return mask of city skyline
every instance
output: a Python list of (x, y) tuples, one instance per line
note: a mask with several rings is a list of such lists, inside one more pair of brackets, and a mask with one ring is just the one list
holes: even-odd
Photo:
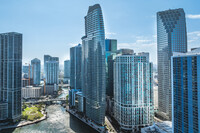
[[(110, 1), (106, 2), (96, 1), (88, 1), (70, 2), (62, 1), (58, 2), (54, 1), (50, 1), (46, 4), (47, 1), (27, 1), (22, 0), (15, 2), (16, 1), (11, 2), (5, 1), (1, 2), (0, 11), (4, 12), (9, 9), (6, 14), (1, 14), (2, 21), (0, 23), (1, 33), (12, 31), (16, 31), (21, 33), (24, 35), (23, 48), (23, 64), (28, 62), (35, 57), (41, 59), (41, 65), (43, 65), (43, 58), (44, 54), (49, 54), (53, 56), (58, 56), (60, 59), (60, 64), (64, 64), (64, 60), (69, 59), (69, 48), (82, 42), (80, 38), (84, 35), (84, 21), (82, 18), (87, 11), (87, 7), (96, 3), (101, 4), (104, 14), (106, 38), (117, 39), (119, 48), (131, 48), (137, 53), (142, 51), (150, 53), (150, 61), (157, 65), (156, 46), (156, 12), (170, 9), (181, 8), (185, 9), (188, 35), (188, 50), (193, 47), (197, 47), (200, 42), (200, 27), (197, 25), (200, 21), (200, 10), (198, 7), (198, 2), (189, 2), (181, 1), (179, 2), (169, 1), (158, 4), (158, 0), (154, 0), (150, 2), (138, 1), (130, 1), (126, 3), (119, 1)], [(75, 4), (77, 8), (72, 8)], [(72, 11), (74, 15), (70, 15)]]

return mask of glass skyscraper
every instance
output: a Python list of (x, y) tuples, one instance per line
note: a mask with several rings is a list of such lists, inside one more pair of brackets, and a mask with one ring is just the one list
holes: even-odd
[(64, 63), (64, 78), (70, 78), (70, 60), (65, 60)]
[(190, 52), (184, 54), (182, 53), (176, 53), (172, 58), (172, 110), (172, 117), (173, 133), (199, 133), (200, 131), (200, 49), (197, 49)]
[(115, 56), (113, 55), (116, 55), (117, 49), (117, 40), (115, 39), (105, 39), (105, 43), (106, 55), (106, 95), (113, 97), (113, 68), (110, 68), (113, 66), (112, 63), (113, 60), (111, 59)]
[(104, 27), (103, 16), (101, 8), (99, 4), (95, 4), (95, 5), (89, 7), (88, 13), (85, 17), (85, 36), (82, 37), (82, 87), (83, 95), (85, 98), (85, 110), (86, 116), (92, 120), (96, 123), (102, 125), (104, 125), (105, 113), (105, 97), (106, 85), (106, 81), (105, 54), (105, 34)]
[(121, 129), (126, 130), (138, 131), (139, 128), (145, 126), (153, 124), (154, 110), (153, 101), (152, 70), (153, 64), (149, 62), (148, 56), (144, 55), (127, 54), (130, 53), (127, 51), (125, 55), (125, 53), (121, 55), (117, 55), (115, 60), (114, 63), (114, 116), (117, 121), (120, 125)]
[(22, 34), (14, 32), (9, 32), (11, 33), (6, 33), (0, 34), (0, 120), (5, 120), (16, 121), (21, 119), (21, 92), (22, 86), (21, 88), (22, 70)]
[(40, 80), (41, 68), (41, 64), (39, 59), (35, 58), (36, 59), (31, 60), (31, 69), (32, 67), (31, 71), (32, 69), (31, 73), (31, 77), (33, 80), (33, 84), (36, 85), (40, 85)]
[(184, 10), (180, 8), (181, 9), (178, 9), (163, 11), (157, 13), (157, 51), (158, 61), (158, 92), (159, 106), (158, 108), (159, 112), (159, 116), (160, 116), (164, 119), (172, 120), (171, 119), (171, 65), (171, 61), (172, 52), (187, 52), (187, 37), (186, 26), (185, 15)]
[(46, 66), (46, 62), (49, 61), (58, 61), (59, 63), (59, 58), (57, 57), (53, 57), (49, 55), (44, 55), (44, 77), (46, 78), (47, 73), (46, 72), (46, 68), (47, 70)]
[(70, 69), (70, 83), (71, 89), (81, 89), (81, 67), (82, 51), (82, 47), (80, 43), (79, 45), (78, 45), (74, 47), (70, 48), (70, 62), (71, 60)]
[(46, 80), (46, 84), (52, 85), (54, 84), (58, 84), (59, 72), (59, 58), (57, 57), (52, 57), (49, 55), (44, 55), (44, 71)]

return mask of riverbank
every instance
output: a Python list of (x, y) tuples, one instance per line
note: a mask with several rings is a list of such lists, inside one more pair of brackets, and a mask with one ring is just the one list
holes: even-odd
[(27, 120), (23, 120), (13, 125), (8, 125), (0, 126), (0, 131), (3, 130), (15, 128), (17, 128), (29, 125), (34, 124), (35, 124), (42, 121), (47, 119), (47, 112), (45, 112), (45, 108), (47, 107), (43, 107), (42, 112), (41, 110), (41, 114), (44, 115), (40, 118), (32, 121)]

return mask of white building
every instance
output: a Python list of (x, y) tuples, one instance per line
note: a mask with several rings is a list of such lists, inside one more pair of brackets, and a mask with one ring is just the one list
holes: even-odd
[(39, 98), (41, 95), (42, 87), (37, 87), (29, 86), (25, 86), (27, 87), (23, 87), (22, 90), (22, 98), (26, 98), (24, 99), (31, 98)]
[(138, 130), (141, 126), (145, 126), (153, 124), (154, 109), (153, 102), (153, 95), (152, 68), (153, 64), (149, 62), (148, 56), (142, 54), (138, 55), (133, 54), (133, 55), (122, 54), (117, 56), (114, 63), (114, 116), (116, 120), (117, 120), (123, 130), (133, 130), (131, 131)]
[(164, 121), (164, 122), (155, 123), (154, 125), (147, 127), (141, 129), (141, 133), (172, 133), (172, 122), (168, 121)]

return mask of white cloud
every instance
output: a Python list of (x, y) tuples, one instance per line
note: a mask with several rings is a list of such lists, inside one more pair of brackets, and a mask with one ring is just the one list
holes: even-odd
[(191, 14), (186, 15), (187, 18), (192, 19), (200, 19), (200, 14), (195, 14), (197, 15)]
[(116, 35), (116, 33), (112, 32), (105, 32), (106, 35)]

